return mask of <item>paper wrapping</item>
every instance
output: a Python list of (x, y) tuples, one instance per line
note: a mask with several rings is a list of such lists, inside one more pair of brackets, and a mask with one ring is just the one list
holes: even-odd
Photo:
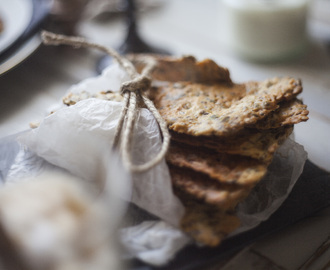
[(239, 229), (235, 231), (232, 235), (254, 228), (263, 221), (268, 219), (280, 206), (288, 196), (303, 170), (305, 162), (307, 159), (307, 153), (302, 146), (296, 143), (292, 139), (287, 139), (281, 147), (277, 151), (272, 162), (269, 167), (266, 175), (256, 186), (245, 200), (238, 205), (237, 210), (237, 214), (242, 222), (242, 224)]
[[(121, 108), (121, 103), (94, 99), (82, 100), (71, 107), (58, 106), (56, 111), (44, 119), (38, 128), (19, 136), (19, 143), (29, 149), (29, 153), (36, 155), (49, 163), (65, 169), (82, 178), (93, 179), (94, 172), (89, 170), (87, 165), (90, 160), (85, 157), (95, 155), (93, 147), (81, 142), (80, 137), (87, 136), (100, 143), (107, 149), (111, 147)], [(176, 252), (192, 240), (177, 228), (184, 210), (182, 205), (172, 191), (170, 176), (166, 163), (164, 161), (150, 171), (132, 176), (132, 186), (130, 196), (124, 195), (125, 199), (132, 202), (156, 216), (159, 220), (145, 220), (122, 229), (122, 242), (127, 251), (126, 255), (135, 257), (154, 265), (163, 265), (175, 256)], [(278, 208), (288, 195), (302, 171), (307, 155), (301, 146), (289, 139), (279, 150), (276, 155), (267, 175), (244, 202), (238, 206), (237, 213), (242, 221), (242, 225), (234, 234), (253, 228), (266, 219)], [(145, 109), (140, 109), (137, 122), (134, 129), (133, 150), (133, 161), (137, 163), (146, 161), (153, 157), (159, 150), (161, 146), (161, 140), (157, 124), (150, 112)], [(110, 90), (118, 91), (121, 83), (127, 80), (127, 76), (116, 64), (105, 70), (99, 77), (87, 79), (70, 88), (69, 92), (78, 93), (82, 91), (93, 93)]]

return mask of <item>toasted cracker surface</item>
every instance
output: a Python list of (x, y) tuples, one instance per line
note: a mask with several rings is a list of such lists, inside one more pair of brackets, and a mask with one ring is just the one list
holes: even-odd
[(292, 78), (275, 78), (258, 83), (258, 87), (246, 93), (246, 86), (234, 84), (209, 85), (179, 84), (170, 84), (161, 86), (157, 89), (157, 93), (152, 94), (153, 100), (160, 113), (168, 124), (170, 130), (195, 136), (207, 136), (211, 135), (220, 136), (233, 134), (246, 126), (251, 125), (264, 118), (270, 113), (278, 108), (278, 103), (283, 100), (292, 98), (301, 92), (302, 88), (300, 82)]
[(181, 228), (198, 242), (208, 246), (217, 246), (228, 234), (232, 232), (240, 226), (240, 220), (232, 213), (227, 213), (220, 210), (219, 208), (212, 205), (202, 203), (189, 197), (180, 194), (180, 192), (176, 192), (177, 196), (181, 198), (184, 203), (185, 209), (185, 213), (180, 223)]
[(268, 130), (249, 129), (245, 129), (233, 136), (224, 137), (210, 136), (191, 136), (186, 134), (171, 132), (172, 140), (189, 145), (197, 146), (201, 146), (215, 150), (219, 152), (252, 157), (267, 163), (271, 162), (274, 154), (277, 149), (292, 132), (294, 128), (291, 126), (285, 126), (280, 128)]
[(307, 106), (302, 103), (299, 99), (295, 98), (294, 99), (287, 101), (281, 103), (279, 108), (270, 114), (265, 118), (257, 122), (254, 127), (258, 129), (265, 129), (278, 128), (282, 126), (289, 125), (297, 124), (306, 121), (310, 118), (308, 118), (309, 111), (307, 110)]
[(203, 173), (221, 183), (230, 184), (237, 184), (243, 186), (252, 186), (260, 180), (265, 174), (267, 170), (267, 164), (258, 160), (247, 157), (222, 153), (203, 147), (189, 146), (172, 142), (168, 153), (166, 159), (168, 163), (178, 167), (193, 169), (194, 171)]
[(209, 204), (215, 205), (224, 211), (233, 210), (239, 202), (243, 200), (247, 195), (251, 188), (247, 186), (243, 187), (238, 185), (232, 184), (221, 184), (213, 179), (209, 178), (208, 175), (194, 171), (190, 169), (182, 168), (171, 166), (170, 171), (172, 182), (174, 187), (178, 190), (185, 193), (190, 195), (199, 200)]
[[(210, 59), (206, 59), (201, 61), (197, 61), (195, 57), (191, 56), (185, 56), (180, 58), (176, 58), (167, 56), (154, 55), (153, 58), (157, 60), (157, 66), (152, 73), (152, 78), (155, 80), (173, 82), (187, 81), (191, 82), (200, 83), (227, 83), (231, 82), (229, 71), (228, 69), (217, 65), (214, 61)], [(129, 58), (135, 65), (138, 71), (141, 72), (145, 64), (144, 63), (144, 59), (151, 56), (142, 54), (140, 55), (130, 55)]]

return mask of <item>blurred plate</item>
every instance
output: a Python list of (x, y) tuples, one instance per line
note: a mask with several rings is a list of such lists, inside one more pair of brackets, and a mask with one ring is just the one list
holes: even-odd
[(0, 75), (9, 70), (21, 62), (33, 52), (41, 43), (40, 38), (34, 36), (40, 31), (42, 24), (48, 16), (52, 4), (52, 0), (0, 0), (0, 16), (3, 21), (4, 29), (0, 36)]
[(37, 49), (41, 43), (41, 39), (39, 35), (40, 34), (37, 34), (31, 38), (20, 46), (17, 50), (8, 56), (8, 58), (4, 58), (0, 63), (0, 75), (8, 71), (23, 61)]
[(33, 16), (33, 4), (32, 0), (0, 0), (0, 17), (2, 21), (3, 25), (3, 30), (0, 34), (0, 53), (1, 53), (14, 43), (24, 32), (27, 27), (28, 27)]

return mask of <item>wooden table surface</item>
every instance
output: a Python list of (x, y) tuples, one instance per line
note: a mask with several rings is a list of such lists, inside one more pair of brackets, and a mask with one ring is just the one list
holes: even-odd
[[(235, 82), (243, 82), (249, 80), (260, 80), (271, 77), (288, 75), (302, 79), (304, 89), (302, 97), (310, 112), (308, 122), (295, 126), (295, 140), (304, 146), (311, 161), (326, 170), (330, 170), (330, 48), (326, 42), (330, 37), (330, 22), (326, 27), (317, 20), (314, 12), (309, 19), (310, 44), (308, 50), (298, 59), (287, 62), (272, 64), (263, 64), (245, 61), (225, 49), (219, 41), (218, 16), (218, 8), (217, 1), (211, 0), (200, 1), (196, 0), (172, 0), (168, 1), (157, 1), (160, 6), (139, 15), (139, 30), (144, 40), (151, 44), (168, 50), (175, 55), (194, 55), (197, 59), (210, 58), (230, 70), (232, 78)], [(64, 47), (48, 47), (41, 45), (32, 55), (21, 64), (0, 77), (0, 138), (29, 128), (29, 122), (40, 120), (47, 114), (52, 106), (58, 102), (70, 86), (86, 78), (96, 75), (95, 68), (101, 53), (88, 50), (76, 50)], [(329, 269), (330, 209), (324, 211), (304, 220), (241, 251), (223, 265), (222, 269)], [(124, 40), (125, 30), (124, 22), (120, 17), (101, 21), (89, 19), (83, 20), (77, 28), (77, 33), (101, 44), (116, 47)], [(317, 263), (308, 263), (321, 247), (325, 250)], [(209, 269), (221, 269), (218, 265)]]

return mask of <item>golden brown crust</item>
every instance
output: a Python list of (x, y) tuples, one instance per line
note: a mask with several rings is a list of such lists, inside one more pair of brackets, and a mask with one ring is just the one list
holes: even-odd
[(174, 166), (170, 166), (170, 172), (173, 185), (175, 189), (187, 194), (200, 201), (202, 201), (207, 204), (217, 205), (216, 206), (223, 211), (233, 210), (239, 202), (243, 200), (247, 195), (250, 190), (250, 187), (242, 187), (238, 185), (232, 184), (222, 184), (215, 180), (208, 177), (208, 175), (197, 172), (190, 169), (181, 168)]
[(232, 155), (224, 153), (220, 153), (204, 147), (186, 146), (172, 142), (168, 153), (166, 157), (167, 162), (177, 167), (187, 168), (199, 172), (203, 173), (221, 183), (230, 184), (236, 184), (242, 186), (252, 186), (260, 180), (265, 174), (267, 170), (267, 164), (251, 158), (237, 155)]
[[(240, 226), (240, 220), (234, 214), (222, 212), (219, 208), (214, 206), (201, 203), (195, 200), (188, 198), (183, 199), (185, 202), (185, 207), (186, 211), (180, 223), (181, 228), (198, 242), (210, 246), (217, 246), (228, 234), (232, 232)], [(180, 197), (179, 193), (176, 194)]]
[[(155, 80), (173, 82), (187, 81), (191, 82), (200, 83), (231, 83), (230, 75), (228, 69), (217, 65), (214, 61), (210, 59), (206, 59), (202, 61), (198, 61), (192, 56), (185, 56), (180, 58), (176, 58), (167, 56), (154, 55), (153, 58), (157, 60), (157, 66), (154, 70), (151, 77)], [(131, 55), (127, 57), (132, 61), (139, 72), (143, 69), (144, 65), (144, 59), (152, 56), (141, 54), (139, 55)]]
[(295, 99), (288, 101), (283, 102), (278, 109), (270, 114), (264, 119), (257, 122), (254, 127), (258, 129), (265, 129), (278, 128), (282, 126), (289, 125), (297, 124), (301, 122), (309, 120), (308, 116), (309, 112), (306, 105), (304, 105), (301, 100)]
[(251, 157), (262, 161), (266, 163), (270, 163), (276, 150), (293, 131), (293, 126), (285, 126), (280, 128), (268, 130), (249, 129), (245, 129), (233, 136), (226, 137), (208, 136), (192, 136), (175, 132), (171, 132), (172, 140), (182, 143), (195, 146), (201, 146), (216, 150), (216, 151), (220, 152)]
[(155, 105), (164, 119), (168, 124), (170, 130), (195, 136), (211, 136), (209, 135), (221, 136), (233, 134), (247, 126), (255, 124), (259, 120), (263, 119), (270, 113), (279, 107), (278, 103), (283, 100), (292, 98), (301, 92), (302, 88), (300, 82), (291, 78), (275, 78), (258, 83), (257, 87), (246, 93), (246, 89), (245, 85), (229, 84), (203, 85), (199, 84), (195, 85), (190, 83), (171, 84), (160, 86), (152, 96)]

